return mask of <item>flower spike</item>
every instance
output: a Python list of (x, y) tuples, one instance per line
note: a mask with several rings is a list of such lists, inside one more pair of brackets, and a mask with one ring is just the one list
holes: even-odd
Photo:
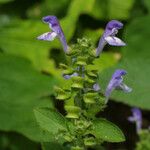
[(108, 24), (107, 24), (104, 32), (101, 38), (100, 38), (98, 46), (96, 50), (96, 56), (100, 56), (99, 55), (102, 51), (104, 47), (108, 42), (109, 45), (116, 46), (125, 46), (126, 44), (120, 39), (114, 36), (118, 33), (118, 30), (123, 28), (123, 24), (120, 22), (116, 20), (111, 20), (113, 21), (108, 22)]
[(49, 24), (49, 26), (52, 31), (53, 32), (47, 32), (37, 37), (38, 40), (42, 40), (51, 41), (55, 39), (57, 36), (61, 42), (63, 46), (64, 51), (67, 52), (68, 48), (68, 46), (66, 40), (66, 39), (63, 32), (58, 20), (56, 16), (47, 16), (42, 18), (43, 22)]
[(128, 117), (128, 121), (133, 122), (137, 123), (136, 124), (136, 130), (138, 134), (140, 130), (141, 132), (142, 126), (142, 114), (140, 109), (136, 108), (132, 108), (131, 110), (132, 112), (132, 116)]
[(111, 93), (114, 89), (122, 90), (127, 93), (132, 91), (132, 89), (128, 87), (128, 86), (123, 83), (123, 76), (127, 74), (128, 73), (124, 70), (117, 69), (119, 70), (116, 70), (112, 76), (112, 77), (106, 89), (105, 93), (106, 99), (106, 104)]

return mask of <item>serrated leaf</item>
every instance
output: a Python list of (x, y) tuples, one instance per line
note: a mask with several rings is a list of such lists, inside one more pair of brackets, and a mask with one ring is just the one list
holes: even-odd
[(48, 141), (52, 137), (51, 136), (39, 128), (35, 119), (34, 115), (33, 110), (35, 107), (42, 106), (53, 107), (51, 102), (48, 96), (52, 93), (52, 89), (55, 82), (54, 78), (53, 78), (49, 76), (43, 75), (35, 70), (34, 69), (34, 68), (28, 60), (19, 57), (8, 55), (6, 55), (0, 54), (0, 109), (0, 130), (9, 131), (15, 131), (20, 133), (33, 140), (38, 141)]
[(60, 114), (54, 110), (53, 109), (45, 108), (38, 108), (34, 110), (34, 113), (37, 121), (42, 129), (44, 129), (44, 130), (49, 132), (53, 134), (58, 134), (59, 131), (63, 131), (67, 129), (66, 122), (65, 118)]
[(125, 141), (125, 139), (124, 135), (120, 129), (114, 124), (112, 122), (108, 121), (105, 119), (97, 119), (99, 120), (95, 120), (93, 123), (93, 129), (92, 133), (95, 137), (96, 135), (96, 138), (109, 142), (120, 142)]

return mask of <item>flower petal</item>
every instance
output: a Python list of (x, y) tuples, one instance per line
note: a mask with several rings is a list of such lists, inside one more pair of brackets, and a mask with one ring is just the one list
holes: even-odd
[(132, 90), (132, 88), (128, 87), (126, 84), (122, 83), (121, 83), (119, 87), (120, 87), (120, 89), (127, 93), (131, 92)]
[(62, 44), (64, 51), (67, 52), (69, 47), (68, 47), (64, 34), (61, 34), (61, 36), (59, 36), (59, 38)]
[(104, 47), (107, 43), (105, 39), (102, 37), (101, 38), (99, 41), (98, 48), (97, 46), (96, 52), (96, 56), (100, 56), (99, 55), (102, 51)]
[(116, 46), (125, 46), (126, 44), (120, 39), (116, 37), (112, 36), (108, 36), (104, 38), (107, 42), (109, 45)]
[(128, 120), (131, 122), (135, 122), (136, 124), (136, 130), (138, 134), (141, 130), (142, 128), (142, 113), (140, 109), (138, 108), (133, 108), (131, 109), (132, 111), (132, 116), (128, 117)]
[(106, 102), (107, 102), (109, 97), (112, 92), (112, 91), (116, 89), (117, 91), (117, 89), (122, 90), (125, 92), (131, 92), (132, 90), (132, 89), (128, 87), (128, 86), (123, 83), (123, 76), (126, 75), (127, 72), (125, 70), (121, 69), (117, 69), (113, 74), (110, 81), (109, 82), (105, 92)]
[(46, 16), (42, 18), (43, 22), (48, 24), (50, 28), (52, 31), (53, 32), (49, 32), (45, 33), (38, 37), (39, 40), (45, 40), (50, 41), (55, 40), (53, 39), (57, 36), (61, 42), (62, 45), (65, 52), (65, 53), (67, 52), (69, 48), (67, 44), (67, 42), (62, 29), (60, 24), (59, 23), (59, 22), (56, 16), (48, 15), (50, 16)]
[(135, 122), (136, 120), (133, 116), (129, 116), (131, 117), (128, 117), (128, 121), (131, 122)]
[(50, 41), (54, 40), (57, 35), (55, 32), (47, 32), (37, 37), (38, 40), (43, 40)]
[(94, 91), (99, 91), (100, 89), (100, 87), (98, 83), (95, 83), (93, 86)]

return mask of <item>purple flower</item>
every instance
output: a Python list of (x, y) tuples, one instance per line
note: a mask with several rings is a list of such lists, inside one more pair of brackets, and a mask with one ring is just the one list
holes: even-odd
[(68, 80), (69, 79), (74, 76), (78, 76), (78, 73), (74, 72), (73, 74), (69, 75), (63, 75), (64, 79)]
[(37, 37), (38, 40), (44, 40), (51, 41), (55, 39), (55, 37), (58, 37), (60, 40), (63, 46), (64, 51), (67, 52), (68, 48), (68, 46), (63, 32), (58, 20), (56, 16), (47, 16), (42, 18), (43, 22), (49, 24), (49, 26), (52, 31), (53, 32), (47, 32)]
[(131, 122), (135, 122), (136, 124), (136, 130), (138, 134), (142, 127), (142, 114), (140, 109), (136, 108), (132, 108), (131, 110), (132, 112), (132, 116), (128, 117), (128, 120)]
[(100, 56), (99, 55), (103, 49), (106, 44), (108, 43), (109, 45), (116, 46), (125, 46), (126, 44), (120, 39), (114, 36), (118, 33), (118, 30), (123, 28), (123, 24), (120, 22), (116, 20), (111, 20), (113, 21), (108, 22), (108, 24), (107, 24), (104, 32), (101, 38), (100, 38), (98, 46), (96, 50), (96, 56)]
[(106, 102), (107, 102), (109, 97), (111, 93), (114, 89), (121, 90), (122, 90), (127, 93), (132, 91), (132, 89), (128, 87), (128, 86), (123, 83), (123, 76), (126, 75), (127, 72), (125, 70), (121, 70), (119, 69), (117, 70), (116, 70), (112, 76), (112, 77), (106, 89), (105, 95), (106, 97)]
[(100, 89), (100, 87), (98, 83), (95, 83), (93, 86), (93, 90), (95, 91), (99, 91)]

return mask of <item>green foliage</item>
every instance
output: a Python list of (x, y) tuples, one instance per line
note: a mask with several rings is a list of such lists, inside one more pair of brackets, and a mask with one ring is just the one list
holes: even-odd
[(119, 19), (127, 19), (129, 17), (131, 8), (132, 8), (133, 4), (135, 0), (125, 0), (127, 1), (121, 0), (105, 0), (107, 1), (99, 0), (95, 0), (95, 3), (92, 11), (91, 14), (98, 19), (104, 18), (107, 19), (114, 19), (112, 18)]
[(14, 1), (12, 0), (0, 0), (0, 4), (8, 3), (9, 2)]
[(113, 66), (117, 64), (118, 60), (117, 61), (116, 55), (119, 55), (116, 53), (117, 54), (113, 53), (109, 53), (111, 52), (107, 53), (103, 52), (101, 55), (101, 57), (95, 60), (94, 61), (94, 66), (90, 65), (89, 68), (91, 68), (99, 70), (99, 72), (103, 71), (103, 70)]
[(27, 149), (30, 150), (37, 150), (39, 148), (39, 144), (32, 141), (31, 141), (23, 136), (15, 133), (7, 133), (3, 132), (1, 133), (0, 134), (0, 149), (3, 150), (27, 150)]
[(52, 107), (52, 103), (48, 97), (52, 92), (52, 88), (54, 84), (54, 78), (43, 75), (36, 71), (34, 69), (30, 62), (27, 60), (22, 58), (9, 55), (0, 54), (0, 89), (0, 129), (6, 131), (15, 131), (20, 133), (24, 135), (33, 140), (40, 141), (48, 141), (49, 137), (45, 132), (41, 130), (37, 124), (34, 116), (33, 109), (38, 106), (47, 106)]
[(147, 8), (150, 13), (150, 1), (148, 0), (144, 0), (145, 7)]
[(46, 15), (48, 14), (46, 13), (52, 14), (57, 16), (64, 15), (66, 8), (69, 4), (69, 0), (57, 0), (57, 4), (56, 2), (55, 4), (53, 0), (46, 0), (42, 1), (42, 3), (37, 3), (27, 11), (28, 16), (31, 18), (40, 17), (38, 16), (42, 17)]
[[(47, 29), (48, 31), (49, 29), (48, 28), (39, 22), (33, 21), (26, 21), (16, 20), (16, 21), (12, 23), (10, 27), (5, 27), (1, 28), (0, 33), (0, 46), (2, 50), (6, 53), (15, 55), (20, 56), (26, 58), (32, 62), (36, 69), (41, 70), (43, 70), (51, 73), (52, 74), (57, 76), (59, 73), (59, 71), (56, 72), (55, 66), (53, 60), (51, 60), (48, 58), (49, 54), (49, 43), (45, 43), (37, 41), (36, 38), (36, 37)], [(19, 24), (15, 24), (18, 22), (19, 22)]]
[[(75, 31), (77, 22), (80, 15), (80, 14), (85, 13), (86, 13), (90, 12), (94, 3), (93, 2), (95, 1), (91, 0), (86, 0), (86, 3), (84, 0), (80, 1), (82, 0), (73, 0), (69, 7), (66, 17), (63, 17), (65, 18), (61, 20), (63, 30), (67, 39), (70, 40), (73, 35)], [(69, 28), (69, 33), (68, 31)]]
[(99, 119), (94, 121), (93, 122), (93, 131), (91, 133), (99, 139), (99, 140), (111, 142), (121, 142), (125, 141), (125, 139), (124, 135), (120, 129), (114, 124), (110, 122), (105, 119)]
[(52, 150), (50, 149), (59, 150), (70, 150), (66, 148), (65, 148), (61, 145), (57, 143), (42, 143), (42, 150)]
[(149, 143), (150, 139), (150, 131), (147, 129), (143, 130), (141, 130), (139, 134), (139, 138), (140, 138), (136, 145), (136, 150), (149, 150), (150, 148), (150, 141)]
[(54, 110), (47, 108), (38, 108), (34, 110), (35, 116), (37, 120), (37, 121), (42, 129), (44, 129), (47, 133), (47, 131), (52, 134), (52, 135), (55, 139), (57, 135), (55, 135), (59, 133), (57, 132), (65, 131), (67, 128), (67, 123), (64, 117), (55, 110)]
[(119, 64), (112, 68), (111, 72), (110, 69), (101, 74), (102, 77), (100, 82), (103, 86), (107, 84), (112, 74), (116, 68), (122, 68), (126, 70), (127, 70), (128, 74), (125, 82), (131, 87), (133, 88), (133, 91), (129, 94), (125, 94), (118, 91), (115, 91), (113, 95), (112, 94), (112, 99), (128, 104), (132, 106), (135, 106), (146, 109), (150, 109), (149, 97), (150, 95), (149, 91), (150, 87), (150, 83), (149, 85), (150, 80), (149, 76), (150, 72), (149, 66), (150, 62), (149, 43), (150, 30), (149, 29), (150, 17), (149, 15), (147, 16), (138, 18), (133, 21), (127, 26), (125, 34), (126, 40), (128, 46), (123, 49), (123, 57)]

